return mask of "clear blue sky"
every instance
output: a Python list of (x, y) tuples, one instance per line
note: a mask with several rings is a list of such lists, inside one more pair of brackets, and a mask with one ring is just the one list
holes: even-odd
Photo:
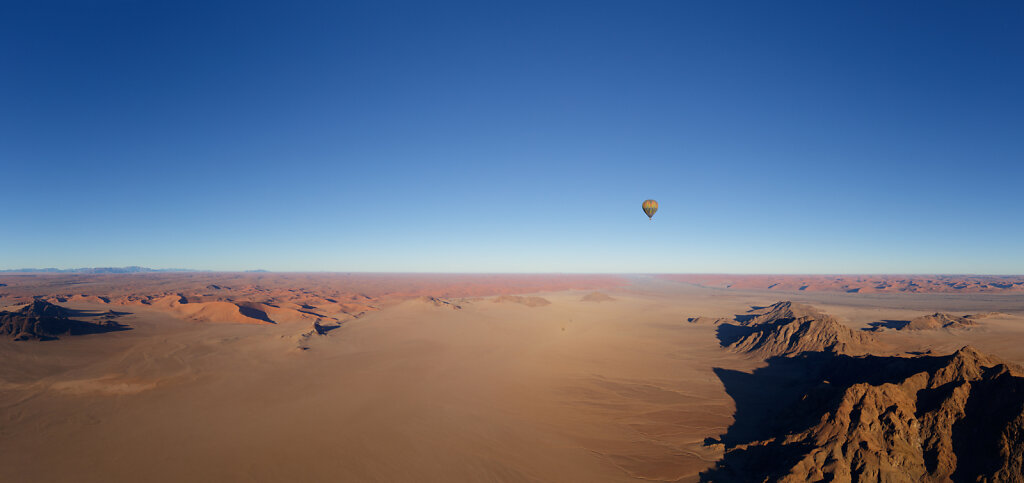
[[(1024, 273), (1024, 2), (766, 2), (691, 1), (477, 2), (6, 1), (0, 6), (0, 207), (0, 268), (140, 265), (225, 270), (260, 268), (278, 270), (518, 272)], [(657, 198), (662, 208), (650, 223), (639, 206), (645, 198)]]

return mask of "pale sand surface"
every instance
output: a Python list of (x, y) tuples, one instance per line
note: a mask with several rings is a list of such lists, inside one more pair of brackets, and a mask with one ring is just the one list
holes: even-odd
[[(883, 332), (877, 336), (895, 351), (928, 350), (946, 353), (968, 344), (1012, 362), (1024, 363), (1024, 298), (1018, 295), (958, 294), (862, 294), (721, 290), (650, 277), (637, 277), (624, 286), (599, 290), (616, 299), (597, 304), (580, 300), (594, 289), (522, 294), (546, 299), (550, 304), (493, 303), (494, 296), (460, 300), (460, 311), (413, 298), (346, 320), (325, 335), (302, 338), (308, 324), (224, 324), (188, 321), (159, 307), (123, 306), (114, 309), (132, 313), (117, 319), (134, 330), (35, 342), (0, 341), (0, 481), (697, 481), (698, 473), (722, 456), (720, 451), (703, 445), (704, 438), (720, 436), (730, 426), (735, 406), (713, 369), (751, 370), (765, 363), (720, 349), (713, 325), (686, 323), (691, 316), (728, 317), (784, 299), (810, 303), (858, 329), (879, 320), (904, 320), (941, 310), (959, 314), (1000, 310), (1012, 316), (984, 320), (971, 331)], [(112, 305), (90, 302), (67, 302), (64, 307), (105, 312)]]

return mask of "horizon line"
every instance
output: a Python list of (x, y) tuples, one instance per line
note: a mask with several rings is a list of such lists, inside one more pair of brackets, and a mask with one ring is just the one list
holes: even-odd
[[(0, 274), (72, 274), (93, 275), (103, 274), (120, 275), (140, 275), (158, 273), (250, 273), (307, 274), (443, 274), (452, 275), (634, 275), (715, 275), (738, 276), (991, 276), (1024, 276), (1024, 273), (975, 273), (935, 272), (720, 272), (677, 272), (673, 271), (655, 272), (582, 272), (560, 271), (513, 272), (493, 271), (395, 271), (333, 270), (283, 270), (249, 269), (224, 270), (212, 269), (154, 268), (133, 265), (120, 267), (36, 268), (18, 268), (14, 269), (0, 268)], [(88, 273), (89, 270), (125, 270), (121, 272), (110, 272)]]

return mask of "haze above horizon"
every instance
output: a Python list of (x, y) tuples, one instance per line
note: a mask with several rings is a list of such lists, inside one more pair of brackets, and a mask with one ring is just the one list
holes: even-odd
[[(756, 2), (515, 2), (511, 4), (383, 2), (303, 2), (285, 7), (269, 2), (177, 2), (171, 3), (14, 1), (0, 8), (0, 165), (6, 182), (0, 194), (6, 217), (0, 241), (0, 269), (147, 266), (239, 271), (258, 267), (273, 271), (529, 273), (1024, 274), (1021, 180), (1024, 168), (1024, 4)], [(640, 209), (647, 197), (661, 205), (651, 222)]]

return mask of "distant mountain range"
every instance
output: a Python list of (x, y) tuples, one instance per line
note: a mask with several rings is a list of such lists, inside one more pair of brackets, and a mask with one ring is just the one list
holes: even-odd
[(201, 270), (183, 269), (154, 269), (145, 267), (133, 266), (127, 267), (103, 267), (81, 268), (68, 269), (46, 268), (32, 268), (10, 269), (0, 270), (0, 273), (11, 273), (15, 272), (28, 273), (72, 273), (95, 274), (117, 274), (138, 273), (161, 272), (192, 272)]
[[(186, 269), (182, 268), (155, 269), (146, 267), (134, 266), (126, 267), (93, 267), (68, 269), (48, 268), (31, 268), (9, 269), (0, 269), (0, 273), (70, 273), (93, 274), (115, 274), (148, 273), (183, 272), (214, 272), (214, 270)], [(256, 269), (252, 270), (244, 270), (243, 273), (270, 273), (270, 271), (261, 269)]]

